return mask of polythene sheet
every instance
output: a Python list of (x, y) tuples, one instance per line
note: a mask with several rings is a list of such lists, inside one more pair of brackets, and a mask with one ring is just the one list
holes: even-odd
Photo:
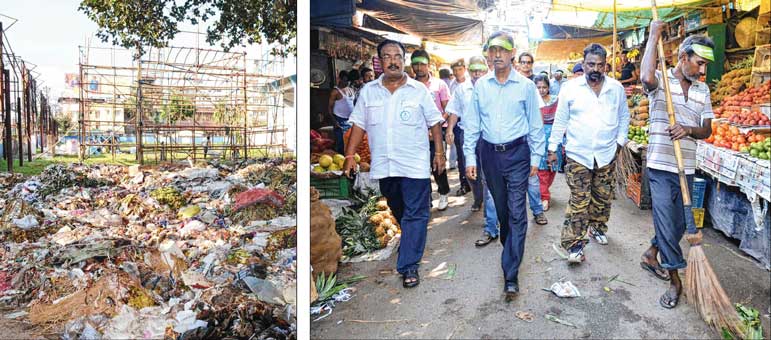
[[(436, 42), (451, 45), (461, 45), (469, 43), (481, 43), (483, 39), (483, 21), (448, 14), (444, 12), (429, 11), (424, 8), (440, 8), (439, 6), (431, 5), (407, 4), (403, 1), (373, 0), (364, 0), (357, 8), (367, 14), (400, 31)], [(422, 1), (426, 3), (436, 1)]]
[(706, 208), (712, 227), (723, 232), (727, 236), (740, 240), (739, 249), (756, 259), (767, 269), (771, 269), (771, 215), (766, 208), (764, 217), (758, 219), (761, 223), (756, 223), (755, 213), (750, 202), (745, 194), (722, 183), (718, 191), (717, 182), (713, 179), (707, 178), (708, 183), (706, 195)]

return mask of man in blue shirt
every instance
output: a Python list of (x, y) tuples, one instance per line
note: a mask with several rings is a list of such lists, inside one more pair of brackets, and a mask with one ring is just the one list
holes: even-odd
[(477, 160), (474, 150), (481, 137), (481, 164), (490, 190), (492, 194), (500, 224), (500, 235), (503, 246), (501, 261), (505, 280), (504, 290), (509, 300), (518, 294), (518, 270), (523, 258), (527, 226), (526, 201), (528, 178), (537, 172), (545, 146), (543, 127), (539, 105), (539, 97), (534, 83), (518, 73), (512, 67), (511, 60), (514, 54), (513, 39), (507, 32), (495, 32), (488, 38), (488, 57), (492, 62), (495, 71), (480, 78), (475, 85), (468, 110), (464, 114), (464, 153), (467, 158), (466, 168), (468, 179), (477, 180)]
[(564, 72), (561, 70), (556, 70), (553, 74), (553, 78), (549, 85), (551, 85), (549, 89), (550, 95), (555, 96), (559, 94), (561, 86), (567, 80), (565, 79), (564, 78)]

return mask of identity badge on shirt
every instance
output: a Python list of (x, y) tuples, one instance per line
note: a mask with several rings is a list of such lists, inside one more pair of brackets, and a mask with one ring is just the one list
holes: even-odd
[(408, 121), (410, 119), (411, 115), (411, 114), (408, 109), (403, 109), (400, 114), (400, 119), (404, 122)]

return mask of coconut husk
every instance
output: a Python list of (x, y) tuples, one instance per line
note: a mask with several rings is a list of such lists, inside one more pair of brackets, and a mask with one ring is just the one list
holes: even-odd
[(32, 323), (38, 325), (50, 323), (60, 323), (86, 316), (97, 314), (105, 314), (111, 317), (116, 314), (123, 300), (128, 298), (130, 289), (141, 289), (138, 283), (130, 278), (127, 274), (111, 273), (103, 276), (86, 289), (78, 291), (60, 300), (56, 303), (36, 304), (30, 307), (29, 318)]

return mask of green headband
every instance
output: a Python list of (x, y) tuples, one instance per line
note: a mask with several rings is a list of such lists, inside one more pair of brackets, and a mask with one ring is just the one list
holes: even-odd
[(427, 58), (426, 57), (418, 56), (419, 57), (415, 57), (411, 58), (411, 64), (421, 63), (424, 64), (429, 64), (429, 62)]
[(514, 48), (511, 42), (503, 37), (499, 36), (488, 41), (488, 49), (492, 47), (493, 46), (498, 46), (510, 51)]
[(693, 43), (692, 48), (695, 54), (699, 55), (701, 57), (710, 61), (714, 61), (714, 58), (713, 49), (707, 46), (698, 44), (694, 44)]
[(478, 64), (470, 64), (469, 66), (469, 70), (472, 71), (485, 71), (487, 70), (487, 66), (486, 65)]

